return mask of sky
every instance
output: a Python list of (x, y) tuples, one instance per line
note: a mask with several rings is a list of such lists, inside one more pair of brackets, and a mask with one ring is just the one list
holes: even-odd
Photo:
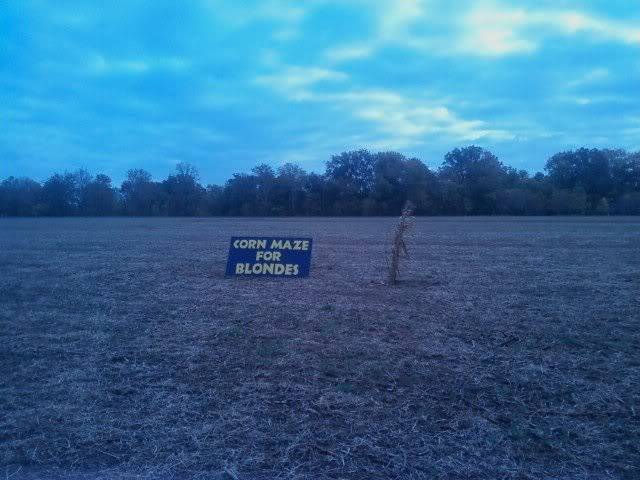
[(42, 181), (53, 173), (84, 168), (93, 174), (106, 173), (118, 184), (131, 168), (145, 168), (157, 179), (165, 178), (182, 161), (199, 169), (203, 183), (222, 183), (234, 173), (247, 172), (261, 162), (277, 167), (291, 161), (308, 170), (321, 172), (330, 155), (353, 149), (394, 150), (422, 160), (435, 170), (450, 149), (474, 144), (490, 149), (506, 164), (532, 172), (541, 171), (551, 153), (583, 146), (640, 150), (640, 2), (636, 0), (494, 0), (252, 0), (148, 0), (72, 1), (0, 0), (0, 177), (27, 176)]

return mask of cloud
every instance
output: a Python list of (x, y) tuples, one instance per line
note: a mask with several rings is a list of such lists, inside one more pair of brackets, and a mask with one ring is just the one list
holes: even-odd
[(601, 82), (610, 78), (611, 74), (609, 70), (601, 67), (590, 70), (578, 78), (567, 83), (567, 85), (572, 88), (575, 87), (580, 87), (585, 85), (589, 85)]
[[(575, 10), (560, 10), (537, 8), (512, 7), (507, 4), (488, 1), (474, 2), (465, 13), (465, 3), (460, 3), (459, 10), (449, 13), (438, 13), (442, 11), (450, 12), (440, 1), (407, 0), (401, 1), (374, 2), (373, 6), (376, 28), (373, 34), (359, 42), (330, 47), (325, 52), (326, 59), (336, 62), (355, 60), (369, 57), (384, 46), (391, 45), (428, 54), (450, 56), (466, 55), (491, 58), (520, 54), (528, 54), (538, 51), (543, 44), (558, 35), (573, 37), (582, 34), (594, 41), (616, 42), (640, 47), (640, 28), (634, 22), (623, 22), (585, 13)], [(461, 11), (459, 20), (454, 15)]]
[(355, 116), (374, 123), (377, 127), (378, 132), (395, 139), (395, 143), (400, 143), (405, 147), (422, 144), (426, 139), (441, 136), (457, 141), (476, 141), (483, 138), (495, 140), (502, 140), (513, 139), (514, 135), (508, 131), (489, 127), (486, 122), (479, 120), (466, 120), (461, 118), (445, 106), (403, 98), (398, 102), (378, 102), (370, 106), (370, 101), (355, 106)]
[(404, 36), (412, 24), (421, 20), (425, 14), (425, 0), (397, 0), (382, 3), (384, 6), (378, 14), (379, 31), (378, 34), (381, 40), (386, 41), (393, 41), (398, 38)]
[(582, 32), (586, 32), (594, 34), (605, 40), (611, 40), (640, 46), (640, 27), (632, 26), (634, 24), (629, 24), (591, 16), (575, 11), (570, 11), (566, 12), (560, 12), (552, 14), (546, 19), (539, 17), (538, 21), (554, 24), (561, 30), (568, 34), (574, 34)]
[(273, 19), (289, 23), (298, 23), (304, 18), (308, 11), (301, 2), (291, 1), (265, 1), (259, 3), (255, 11), (255, 15), (258, 17)]
[(131, 58), (123, 59), (107, 58), (103, 55), (99, 54), (94, 54), (88, 58), (85, 65), (85, 69), (88, 73), (96, 75), (121, 74), (139, 75), (147, 73), (153, 70), (159, 70), (180, 71), (188, 68), (190, 64), (187, 60), (175, 57), (159, 58)]
[(325, 68), (290, 66), (276, 73), (265, 75), (260, 75), (255, 78), (254, 82), (260, 85), (267, 86), (278, 92), (291, 100), (305, 100), (310, 99), (313, 95), (307, 88), (316, 84), (324, 82), (341, 82), (348, 79), (348, 75), (342, 72)]
[(631, 23), (627, 23), (594, 16), (577, 11), (512, 8), (502, 5), (482, 4), (469, 12), (464, 19), (458, 40), (454, 45), (453, 52), (484, 56), (501, 56), (522, 53), (530, 53), (536, 51), (553, 34), (568, 36), (574, 36), (580, 33), (590, 35), (593, 40), (618, 42), (640, 46), (640, 28)]
[(478, 8), (471, 11), (463, 21), (462, 31), (456, 42), (453, 51), (482, 56), (500, 56), (518, 53), (529, 53), (535, 51), (538, 45), (530, 39), (524, 38), (521, 29), (528, 23), (528, 12), (522, 9), (514, 10), (487, 8)]
[[(640, 27), (638, 3), (532, 0), (253, 0), (195, 0), (179, 7), (173, 2), (121, 2), (48, 5), (44, 2), (6, 3), (3, 9), (3, 47), (0, 51), (0, 104), (7, 120), (1, 143), (15, 165), (10, 175), (35, 164), (47, 176), (54, 169), (77, 168), (89, 162), (117, 177), (128, 167), (141, 166), (160, 176), (166, 172), (159, 162), (178, 159), (201, 164), (217, 182), (250, 167), (254, 161), (299, 160), (311, 169), (332, 153), (357, 147), (396, 149), (426, 158), (437, 158), (456, 143), (477, 142), (497, 152), (505, 151), (525, 168), (540, 168), (547, 152), (592, 141), (596, 134), (608, 138), (611, 144), (628, 148), (637, 145), (638, 123), (625, 120), (636, 113), (638, 100)], [(29, 24), (28, 42), (23, 35), (25, 24)]]
[(362, 45), (350, 45), (340, 46), (328, 49), (325, 53), (326, 57), (331, 61), (338, 62), (368, 58), (376, 51), (372, 45), (360, 44)]
[(461, 40), (457, 49), (460, 52), (481, 56), (495, 57), (519, 53), (530, 53), (536, 50), (537, 46), (535, 42), (518, 37), (515, 32), (509, 29), (492, 27), (479, 29)]
[(291, 40), (299, 35), (301, 24), (308, 15), (314, 5), (293, 0), (261, 0), (252, 4), (245, 2), (230, 2), (218, 0), (202, 0), (205, 7), (218, 24), (223, 24), (225, 28), (239, 29), (261, 23), (271, 23), (276, 27), (270, 38), (282, 42)]
[(403, 148), (422, 144), (427, 137), (442, 136), (458, 141), (472, 141), (484, 138), (499, 140), (513, 139), (514, 135), (503, 129), (491, 128), (484, 121), (462, 119), (447, 107), (433, 101), (411, 98), (387, 89), (355, 89), (351, 86), (345, 89), (330, 91), (318, 91), (311, 88), (322, 81), (344, 81), (347, 77), (344, 73), (313, 67), (304, 68), (296, 67), (288, 67), (280, 73), (259, 77), (257, 83), (267, 86), (290, 100), (320, 103), (338, 109), (355, 120), (362, 121), (374, 126), (378, 143), (387, 141), (387, 148)]
[(390, 44), (403, 44), (407, 46), (414, 42), (411, 32), (412, 26), (417, 23), (424, 22), (427, 0), (397, 0), (393, 1), (381, 0), (362, 4), (364, 7), (373, 11), (375, 26), (373, 35), (359, 43), (334, 46), (327, 49), (324, 54), (330, 61), (339, 62), (366, 58), (372, 56), (380, 48)]
[(581, 106), (597, 105), (602, 104), (618, 105), (631, 104), (635, 103), (633, 100), (621, 95), (593, 95), (585, 94), (587, 95), (578, 96), (570, 95), (557, 97), (559, 101), (571, 103)]

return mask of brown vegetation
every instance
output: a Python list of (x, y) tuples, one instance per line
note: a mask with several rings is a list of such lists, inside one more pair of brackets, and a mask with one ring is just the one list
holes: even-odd
[(389, 284), (393, 285), (397, 284), (399, 280), (401, 255), (403, 254), (408, 257), (408, 251), (406, 243), (406, 237), (413, 225), (414, 221), (413, 215), (414, 213), (414, 205), (408, 200), (403, 209), (401, 215), (394, 229), (391, 245), (391, 251), (389, 265), (389, 275), (388, 280)]
[[(385, 235), (392, 227), (392, 219), (225, 219), (36, 219), (0, 220), (0, 473), (10, 479), (348, 479), (640, 479), (640, 301), (638, 295), (640, 220), (608, 217), (600, 218), (417, 219), (410, 261), (397, 288), (383, 287)], [(222, 277), (230, 235), (277, 233), (314, 237), (312, 276), (306, 280), (232, 279)]]

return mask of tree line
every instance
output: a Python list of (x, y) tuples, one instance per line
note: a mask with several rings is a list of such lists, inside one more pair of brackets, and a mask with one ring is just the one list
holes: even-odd
[(413, 201), (416, 215), (640, 215), (640, 152), (631, 153), (621, 150), (582, 148), (553, 155), (546, 163), (545, 172), (532, 175), (503, 164), (491, 151), (475, 146), (456, 149), (446, 154), (440, 167), (433, 171), (417, 158), (408, 158), (397, 152), (348, 151), (331, 157), (323, 174), (307, 172), (297, 165), (288, 163), (276, 169), (266, 164), (258, 165), (249, 172), (236, 174), (223, 185), (202, 186), (195, 167), (182, 163), (177, 165), (175, 172), (162, 181), (154, 181), (146, 170), (130, 169), (120, 187), (113, 186), (110, 178), (102, 174), (93, 176), (84, 170), (54, 174), (42, 183), (26, 178), (9, 177), (0, 183), (0, 216), (298, 216), (333, 216), (398, 215), (407, 200)]

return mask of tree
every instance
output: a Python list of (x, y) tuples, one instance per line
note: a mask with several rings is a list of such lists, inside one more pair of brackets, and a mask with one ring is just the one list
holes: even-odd
[(115, 214), (117, 203), (116, 190), (112, 187), (110, 178), (100, 173), (83, 188), (80, 201), (79, 210), (81, 215), (90, 216), (104, 216)]
[(595, 209), (594, 213), (597, 215), (609, 215), (610, 211), (610, 207), (607, 198), (603, 197), (602, 197), (598, 203)]
[(632, 153), (627, 153), (623, 151), (615, 151), (618, 155), (613, 155), (610, 159), (610, 166), (611, 180), (613, 184), (613, 192), (614, 196), (620, 196), (632, 192), (640, 190), (640, 152)]
[(339, 155), (334, 155), (326, 166), (326, 176), (331, 180), (337, 183), (347, 186), (361, 197), (367, 196), (371, 192), (374, 181), (374, 174), (375, 158), (368, 150), (359, 150), (358, 151), (344, 152)]
[(440, 177), (446, 185), (447, 200), (453, 203), (454, 213), (477, 214), (497, 214), (497, 193), (505, 184), (507, 180), (507, 172), (505, 167), (494, 154), (477, 146), (470, 146), (461, 149), (457, 148), (445, 155), (445, 160), (439, 171)]
[(224, 215), (225, 211), (224, 200), (224, 188), (218, 185), (208, 185), (206, 189), (205, 197), (206, 213), (213, 216), (219, 216)]
[(39, 214), (39, 202), (42, 188), (40, 184), (28, 178), (21, 178), (9, 177), (0, 184), (0, 216), (31, 216)]
[(305, 171), (300, 167), (290, 163), (286, 163), (279, 168), (277, 177), (278, 203), (282, 213), (293, 216), (301, 212), (301, 208), (304, 203), (305, 193), (303, 189), (307, 175)]
[(583, 187), (579, 186), (572, 189), (560, 189), (554, 188), (549, 201), (548, 211), (553, 214), (562, 215), (582, 215), (588, 212), (588, 201), (586, 192)]
[(625, 194), (617, 200), (616, 204), (615, 213), (623, 215), (640, 215), (640, 190), (635, 192)]
[(414, 206), (414, 210), (417, 215), (425, 215), (438, 213), (441, 206), (441, 189), (437, 177), (423, 162), (416, 158), (412, 158), (407, 160), (405, 165), (403, 182), (407, 193), (406, 197)]
[(305, 194), (303, 210), (307, 215), (317, 216), (326, 214), (325, 205), (325, 199), (326, 181), (324, 176), (315, 173), (311, 173), (306, 176), (304, 187)]
[(407, 199), (408, 192), (405, 183), (407, 179), (406, 170), (407, 163), (406, 159), (402, 154), (395, 152), (382, 152), (375, 154), (374, 175), (374, 183), (372, 195), (376, 203), (376, 211), (370, 213), (380, 213), (386, 215), (394, 215), (401, 210)]
[(204, 213), (206, 209), (205, 204), (205, 197), (206, 191), (198, 182), (199, 176), (197, 170), (193, 166), (183, 163), (179, 163), (176, 167), (176, 173), (170, 176), (161, 183), (165, 194), (165, 213), (172, 216), (189, 216), (200, 215)]
[(227, 181), (224, 188), (224, 200), (226, 214), (233, 216), (252, 216), (258, 214), (257, 201), (257, 195), (256, 178), (254, 175), (242, 174), (234, 174), (232, 178)]
[(71, 177), (73, 185), (73, 201), (72, 201), (74, 210), (78, 213), (80, 213), (81, 203), (82, 203), (84, 194), (86, 189), (91, 182), (92, 178), (88, 171), (80, 169), (72, 173), (71, 172)]
[(257, 215), (269, 215), (273, 213), (273, 193), (276, 181), (274, 171), (272, 167), (266, 164), (260, 164), (252, 169), (252, 173), (255, 177), (255, 186), (256, 190), (255, 197), (255, 211)]
[(127, 172), (127, 178), (121, 185), (121, 190), (124, 212), (128, 215), (146, 216), (155, 215), (159, 215), (163, 213), (164, 195), (161, 186), (151, 180), (151, 175), (146, 171), (142, 169), (132, 169)]
[(42, 188), (41, 197), (43, 205), (43, 214), (50, 216), (68, 216), (76, 213), (76, 204), (77, 200), (76, 187), (76, 183), (74, 175), (69, 172), (64, 174), (55, 174), (46, 180)]
[(396, 215), (406, 201), (414, 203), (416, 215), (454, 214), (549, 215), (608, 214), (640, 214), (640, 152), (629, 153), (623, 150), (589, 149), (561, 152), (547, 159), (546, 173), (539, 172), (531, 177), (528, 172), (506, 166), (492, 153), (478, 146), (469, 146), (448, 151), (437, 173), (432, 172), (421, 160), (391, 151), (372, 153), (366, 150), (351, 151), (332, 156), (324, 174), (308, 173), (298, 165), (287, 163), (275, 170), (267, 164), (256, 165), (249, 174), (236, 174), (222, 186), (210, 185), (205, 189), (201, 184), (196, 167), (180, 162), (174, 172), (161, 182), (154, 182), (147, 171), (140, 169), (129, 170), (119, 190), (113, 188), (109, 177), (102, 175), (92, 176), (84, 170), (51, 175), (42, 185), (30, 179), (10, 177), (0, 183), (0, 216), (35, 215), (213, 215), (258, 216), (275, 215)]
[(375, 160), (373, 155), (366, 150), (357, 150), (359, 151), (344, 152), (339, 155), (334, 155), (326, 166), (326, 175), (330, 188), (335, 194), (331, 207), (330, 213), (341, 215), (362, 215), (363, 200), (372, 192), (374, 181), (374, 172)]
[(553, 185), (558, 188), (570, 190), (581, 187), (587, 195), (587, 210), (595, 211), (603, 197), (609, 197), (615, 188), (612, 170), (613, 165), (619, 166), (624, 165), (626, 154), (623, 150), (605, 150), (581, 148), (575, 151), (567, 151), (553, 155), (547, 162), (545, 168)]
[(428, 168), (425, 164), (416, 158), (407, 159), (402, 154), (395, 152), (380, 152), (375, 155), (375, 178), (372, 196), (375, 201), (375, 213), (386, 215), (396, 215), (409, 200), (413, 204), (415, 212), (419, 214), (436, 213), (438, 208), (440, 192), (437, 178)]

